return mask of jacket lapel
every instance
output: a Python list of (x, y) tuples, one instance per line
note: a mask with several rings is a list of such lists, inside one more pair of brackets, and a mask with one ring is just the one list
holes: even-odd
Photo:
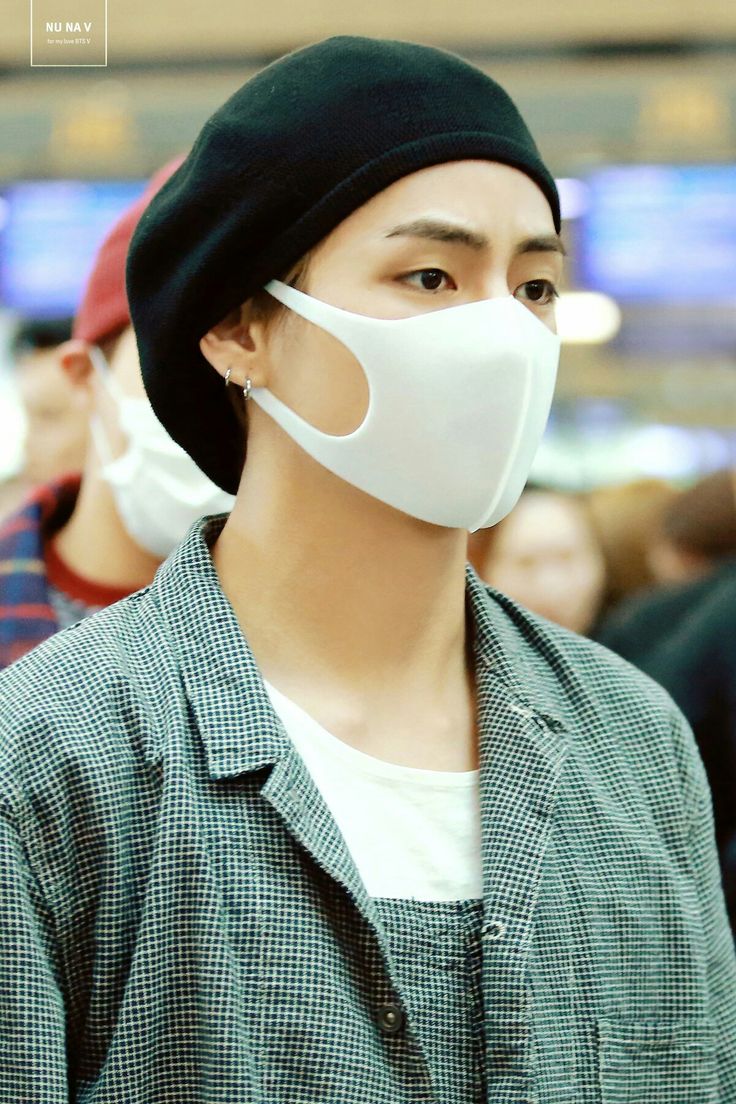
[(380, 930), (377, 913), (343, 837), (336, 822), (295, 747), (291, 746), (275, 763), (260, 793), (280, 816), (289, 832), (311, 855), (322, 868), (351, 895), (358, 910), (373, 927)]
[(503, 626), (494, 629), (492, 619), (502, 616), (474, 574), (469, 579), (469, 597), (473, 610), (480, 777), (480, 797), (484, 914), (483, 931), (483, 982), (487, 1063), (496, 1100), (524, 1100), (533, 1087), (530, 1039), (531, 995), (529, 988), (529, 959), (539, 885), (559, 787), (569, 746), (565, 724), (533, 700), (533, 680), (512, 661), (511, 641), (505, 640)]

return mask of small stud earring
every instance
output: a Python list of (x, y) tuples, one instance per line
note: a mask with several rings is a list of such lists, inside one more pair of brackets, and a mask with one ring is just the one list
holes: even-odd
[(246, 403), (250, 397), (251, 392), (252, 388), (252, 381), (248, 377), (243, 388), (244, 400)]
[(225, 386), (228, 386), (230, 383), (230, 378), (232, 371), (232, 367), (228, 367), (225, 374), (224, 378)]

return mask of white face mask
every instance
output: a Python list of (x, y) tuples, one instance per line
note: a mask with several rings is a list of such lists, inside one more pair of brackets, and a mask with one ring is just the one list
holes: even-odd
[(277, 300), (337, 338), (354, 354), (364, 370), (369, 390), (368, 410), (359, 428), (344, 436), (329, 435), (313, 427), (264, 387), (252, 388), (252, 397), (309, 455), (342, 479), (397, 509), (434, 524), (473, 531), (496, 524), (513, 508), (523, 489), (550, 410), (560, 352), (560, 339), (512, 296), (478, 301), (397, 320), (376, 319), (339, 309), (274, 279), (264, 286)]
[(155, 415), (147, 399), (129, 397), (123, 394), (112, 376), (102, 350), (92, 345), (89, 352), (102, 381), (116, 406), (119, 424), (129, 443), (124, 454), (115, 460), (99, 417), (92, 417), (90, 428), (97, 451), (103, 464), (101, 475), (112, 489), (117, 509), (126, 531), (137, 544), (158, 558), (164, 559), (180, 542), (193, 522), (204, 515), (227, 512), (232, 508), (234, 497), (223, 492), (199, 469), (188, 455), (168, 434)]

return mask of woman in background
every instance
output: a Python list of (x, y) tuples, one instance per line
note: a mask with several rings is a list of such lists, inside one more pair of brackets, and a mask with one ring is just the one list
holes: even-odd
[(584, 497), (528, 484), (515, 509), (494, 527), (476, 531), (469, 536), (468, 557), (481, 577), (495, 588), (534, 612), (578, 633), (588, 634), (597, 619), (605, 597), (607, 580), (606, 565)]

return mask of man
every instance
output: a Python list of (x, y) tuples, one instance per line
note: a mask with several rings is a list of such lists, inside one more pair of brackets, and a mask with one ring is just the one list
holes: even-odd
[[(47, 479), (0, 527), (0, 668), (8, 665), (54, 632), (150, 583), (157, 567), (198, 515), (229, 508), (231, 499), (212, 484), (170, 438), (151, 411), (144, 389), (125, 289), (125, 257), (135, 225), (151, 196), (183, 161), (180, 156), (156, 173), (142, 197), (119, 218), (100, 247), (69, 337), (46, 355), (45, 373), (52, 364), (65, 382), (58, 390), (69, 407), (65, 421), (75, 427), (92, 425), (93, 439), (88, 444), (81, 477), (70, 445), (64, 455), (68, 457), (56, 480)], [(40, 448), (31, 422), (31, 470), (37, 478), (43, 474), (35, 459)], [(57, 427), (51, 443), (61, 436)]]
[(3, 1035), (9, 1060), (3, 1099), (292, 1104), (503, 1101), (736, 1100), (736, 967), (717, 871), (707, 787), (688, 727), (662, 690), (605, 650), (527, 613), (483, 584), (465, 562), (467, 532), (500, 519), (518, 497), (548, 410), (559, 349), (552, 306), (560, 274), (559, 207), (555, 185), (510, 98), (487, 76), (449, 53), (409, 43), (341, 37), (288, 54), (248, 82), (206, 123), (186, 161), (144, 211), (130, 247), (128, 289), (147, 393), (170, 432), (226, 491), (238, 491), (231, 517), (198, 522), (150, 587), (44, 645), (0, 678), (4, 796)]

